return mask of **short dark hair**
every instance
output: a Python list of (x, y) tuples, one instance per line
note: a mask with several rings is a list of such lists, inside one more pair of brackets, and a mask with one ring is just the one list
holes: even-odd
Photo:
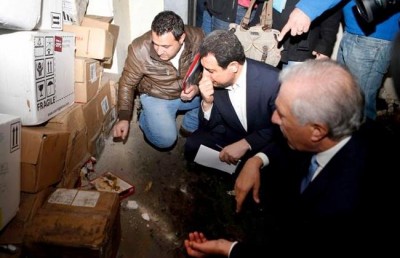
[(163, 11), (156, 15), (156, 16), (153, 20), (151, 27), (151, 30), (160, 36), (171, 31), (176, 40), (179, 40), (182, 35), (184, 32), (184, 23), (181, 17), (172, 11)]
[(233, 61), (237, 61), (238, 63), (243, 64), (246, 58), (245, 55), (244, 50), (242, 45), (234, 33), (227, 30), (214, 30), (206, 37), (200, 47), (200, 56), (201, 58), (206, 56), (210, 53), (214, 55), (218, 63), (218, 65), (224, 69)]

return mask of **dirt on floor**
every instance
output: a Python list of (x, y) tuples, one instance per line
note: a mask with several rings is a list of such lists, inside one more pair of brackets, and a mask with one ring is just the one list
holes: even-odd
[[(114, 142), (111, 136), (107, 139), (105, 148), (95, 167), (96, 173), (100, 174), (107, 171), (111, 171), (132, 183), (136, 190), (134, 194), (128, 197), (121, 202), (122, 239), (120, 245), (118, 258), (156, 258), (186, 257), (186, 253), (183, 247), (183, 241), (191, 231), (198, 230), (206, 233), (209, 238), (224, 237), (240, 240), (243, 230), (252, 225), (246, 225), (242, 215), (235, 214), (235, 201), (230, 192), (233, 188), (234, 177), (226, 173), (197, 166), (187, 165), (183, 155), (183, 146), (186, 139), (179, 135), (176, 145), (169, 151), (160, 151), (153, 148), (145, 140), (136, 123), (132, 121), (130, 135), (126, 143)], [(131, 207), (133, 203), (138, 205), (136, 209)]]

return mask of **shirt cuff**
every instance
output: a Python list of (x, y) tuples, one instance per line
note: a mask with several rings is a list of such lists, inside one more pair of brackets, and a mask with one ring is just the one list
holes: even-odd
[[(204, 118), (207, 120), (209, 120), (211, 115), (212, 105), (210, 109), (208, 109), (210, 110), (205, 112), (203, 109), (203, 107), (202, 110), (204, 114)], [(200, 106), (202, 107), (202, 105)]]
[(259, 157), (262, 161), (263, 162), (263, 166), (260, 168), (263, 168), (268, 165), (269, 165), (269, 159), (267, 155), (261, 152), (260, 152), (255, 155), (255, 156)]
[(228, 254), (228, 258), (230, 257), (231, 252), (234, 247), (238, 242), (239, 241), (234, 241), (236, 242), (233, 242), (229, 250)]

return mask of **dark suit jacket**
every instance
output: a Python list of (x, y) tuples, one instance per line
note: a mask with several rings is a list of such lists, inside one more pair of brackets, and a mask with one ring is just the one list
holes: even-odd
[(269, 143), (274, 133), (278, 130), (277, 126), (272, 124), (271, 117), (275, 108), (275, 101), (280, 85), (278, 79), (279, 70), (269, 65), (256, 61), (247, 58), (247, 91), (246, 95), (247, 111), (247, 132), (243, 127), (236, 114), (228, 95), (228, 90), (224, 89), (216, 89), (214, 93), (214, 103), (209, 120), (204, 119), (204, 114), (200, 107), (200, 124), (199, 129), (187, 139), (186, 146), (186, 152), (196, 153), (200, 145), (203, 144), (211, 148), (219, 150), (214, 144), (225, 146), (244, 138), (248, 141), (251, 146), (253, 152), (257, 152), (263, 147)]
[[(396, 180), (398, 171), (393, 164), (395, 157), (388, 147), (392, 141), (389, 134), (375, 126), (367, 123), (358, 132), (354, 133), (350, 140), (326, 165), (301, 195), (300, 184), (302, 178), (307, 172), (311, 157), (311, 153), (300, 153), (280, 145), (264, 149), (270, 160), (271, 164), (263, 171), (265, 178), (262, 183), (265, 190), (264, 200), (266, 208), (274, 221), (272, 227), (268, 228), (266, 233), (267, 237), (263, 247), (255, 247), (245, 243), (240, 243), (233, 249), (231, 257), (257, 257), (256, 253), (261, 253), (265, 258), (270, 254), (280, 254), (272, 256), (287, 256), (292, 252), (303, 253), (308, 256), (328, 256), (341, 255), (345, 253), (364, 254), (379, 251), (381, 255), (395, 246), (394, 241), (385, 231), (390, 231), (394, 234), (398, 229), (398, 214), (394, 205), (399, 202), (399, 188)], [(248, 255), (254, 252), (254, 256)]]

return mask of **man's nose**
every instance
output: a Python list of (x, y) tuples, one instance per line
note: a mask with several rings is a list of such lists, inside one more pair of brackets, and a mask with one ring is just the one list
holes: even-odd
[(276, 110), (275, 110), (272, 115), (271, 119), (272, 123), (279, 125), (280, 123), (279, 115), (278, 114)]

